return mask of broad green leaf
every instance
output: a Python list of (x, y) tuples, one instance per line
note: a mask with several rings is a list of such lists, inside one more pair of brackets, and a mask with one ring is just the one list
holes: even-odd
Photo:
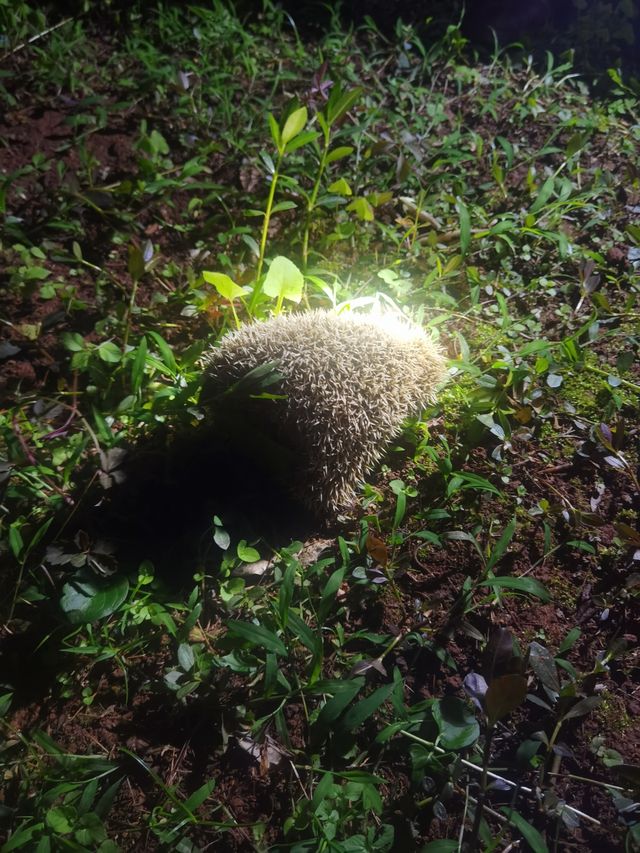
[(471, 230), (470, 215), (468, 209), (462, 200), (458, 199), (456, 206), (459, 215), (460, 231), (460, 249), (462, 256), (466, 255), (468, 251), (471, 239)]
[(332, 791), (333, 785), (333, 774), (330, 772), (325, 772), (322, 777), (315, 790), (312, 799), (312, 806), (315, 812), (327, 796)]
[(237, 546), (237, 554), (240, 560), (247, 563), (254, 563), (260, 560), (260, 553), (255, 548), (248, 546), (246, 540), (241, 540)]
[(285, 145), (302, 131), (306, 124), (307, 120), (307, 108), (303, 106), (291, 113), (287, 119), (281, 133), (281, 144)]
[(121, 360), (122, 352), (118, 346), (112, 342), (106, 341), (99, 345), (98, 352), (100, 359), (107, 363), (117, 363)]
[(210, 796), (216, 786), (216, 780), (209, 780), (189, 796), (182, 805), (183, 808), (192, 813), (204, 803), (206, 799)]
[(327, 164), (329, 164), (345, 157), (353, 153), (354, 149), (352, 146), (339, 146), (328, 153), (326, 160)]
[(373, 207), (366, 198), (359, 197), (356, 198), (347, 205), (346, 210), (355, 212), (356, 216), (363, 221), (374, 221), (374, 214)]
[(444, 749), (456, 750), (465, 748), (475, 743), (479, 736), (480, 730), (479, 725), (472, 711), (467, 704), (457, 697), (447, 696), (434, 702), (432, 708), (433, 716), (440, 732), (439, 743)]
[(64, 332), (61, 336), (61, 340), (66, 349), (67, 349), (71, 352), (81, 352), (85, 347), (85, 342), (83, 337), (78, 332)]
[(368, 194), (366, 198), (369, 202), (374, 208), (385, 204), (392, 200), (393, 196), (391, 192), (386, 191), (384, 192), (376, 192)]
[(495, 589), (497, 588), (513, 590), (535, 596), (545, 602), (549, 601), (550, 597), (549, 593), (543, 585), (538, 581), (532, 578), (526, 577), (517, 577), (506, 576), (502, 577), (497, 577), (480, 582), (479, 586), (490, 586)]
[(263, 292), (268, 296), (280, 299), (287, 299), (298, 304), (302, 297), (304, 282), (303, 274), (294, 263), (284, 256), (277, 256), (272, 262), (264, 281)]
[(484, 702), (490, 726), (494, 724), (520, 706), (526, 697), (527, 689), (527, 680), (524, 676), (515, 674), (508, 674), (493, 679), (490, 683), (484, 697)]
[(14, 696), (13, 690), (8, 692), (0, 693), (0, 718), (4, 717), (10, 709)]
[(330, 192), (336, 193), (343, 196), (352, 196), (352, 190), (350, 186), (344, 178), (340, 178), (329, 185), (328, 190)]
[(574, 156), (577, 152), (581, 150), (589, 140), (590, 133), (586, 132), (576, 132), (571, 137), (568, 142), (565, 150), (565, 154), (567, 158)]
[(71, 832), (77, 819), (77, 814), (75, 809), (71, 806), (59, 806), (50, 809), (46, 815), (45, 820), (48, 827), (58, 834), (65, 835)]
[(226, 274), (206, 271), (202, 272), (205, 282), (213, 285), (219, 294), (226, 300), (231, 301), (237, 298), (244, 296), (244, 289), (238, 285)]
[(453, 839), (438, 839), (440, 840), (431, 841), (421, 848), (420, 853), (452, 853), (459, 850), (459, 844), (457, 840)]
[(115, 612), (126, 599), (129, 588), (128, 578), (120, 578), (106, 582), (101, 582), (97, 580), (86, 580), (78, 578), (71, 581), (64, 585), (62, 597), (60, 603), (62, 609), (73, 624), (90, 623), (106, 617)]
[(297, 208), (297, 204), (293, 201), (285, 200), (273, 206), (272, 210), (272, 214), (275, 213)]
[(229, 533), (225, 530), (218, 526), (215, 525), (213, 535), (214, 541), (222, 550), (226, 550), (229, 548), (231, 539)]
[(285, 153), (288, 154), (314, 141), (318, 138), (319, 134), (317, 131), (307, 131), (298, 135), (287, 144), (285, 148)]
[(249, 642), (253, 645), (263, 647), (268, 651), (272, 651), (285, 657), (289, 654), (281, 639), (273, 632), (261, 625), (234, 620), (228, 621), (228, 631), (229, 635), (237, 637)]
[(118, 779), (103, 792), (98, 801), (93, 808), (93, 813), (103, 821), (110, 810), (117, 793), (123, 781), (123, 778)]

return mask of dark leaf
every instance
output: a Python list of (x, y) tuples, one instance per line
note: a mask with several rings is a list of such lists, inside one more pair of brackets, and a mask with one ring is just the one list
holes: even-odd
[(486, 711), (490, 724), (493, 724), (515, 710), (525, 699), (527, 688), (527, 679), (521, 675), (504, 675), (492, 680), (485, 696), (485, 703)]
[(613, 524), (617, 532), (624, 544), (635, 547), (640, 546), (640, 533), (629, 525), (623, 522)]
[(143, 254), (139, 247), (131, 244), (128, 250), (128, 272), (134, 282), (139, 281), (145, 271), (145, 264)]
[(126, 598), (129, 588), (128, 578), (120, 578), (104, 584), (97, 580), (87, 580), (79, 578), (64, 585), (60, 604), (62, 609), (73, 624), (90, 623), (109, 616), (119, 608)]
[(556, 699), (559, 694), (560, 686), (556, 664), (553, 655), (543, 646), (534, 640), (529, 647), (529, 661), (534, 672), (540, 681), (550, 692)]
[(601, 697), (595, 696), (589, 696), (579, 701), (569, 709), (569, 711), (564, 714), (563, 719), (565, 720), (582, 716), (589, 713), (599, 706), (602, 702)]
[(514, 652), (514, 642), (511, 634), (506, 628), (498, 628), (491, 635), (483, 656), (483, 668), (485, 675), (489, 682), (496, 676), (509, 672), (513, 672)]

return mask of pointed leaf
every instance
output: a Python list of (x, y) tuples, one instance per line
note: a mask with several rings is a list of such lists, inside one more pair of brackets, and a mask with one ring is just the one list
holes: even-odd
[(354, 148), (351, 146), (339, 146), (328, 153), (326, 160), (327, 164), (334, 162), (347, 156), (354, 152)]
[(268, 115), (268, 121), (271, 134), (273, 141), (277, 148), (280, 149), (282, 144), (281, 139), (280, 130), (277, 122), (274, 116), (270, 112)]
[(510, 674), (501, 676), (492, 680), (485, 696), (485, 707), (488, 718), (491, 725), (506, 716), (522, 704), (526, 696), (527, 688), (527, 680), (523, 675)]
[(359, 86), (344, 93), (336, 86), (332, 91), (326, 111), (327, 121), (331, 125), (345, 115), (358, 99), (361, 95), (363, 91)]
[(536, 199), (530, 209), (530, 213), (536, 213), (544, 206), (552, 194), (554, 189), (555, 180), (553, 176), (549, 176), (542, 186)]
[(281, 133), (281, 143), (285, 145), (302, 131), (306, 124), (307, 120), (307, 108), (303, 106), (291, 113), (287, 119)]
[(597, 708), (602, 702), (602, 698), (598, 696), (590, 696), (581, 700), (571, 707), (567, 713), (563, 717), (564, 720), (575, 718), (586, 715)]
[(231, 301), (237, 298), (244, 296), (244, 289), (238, 285), (226, 274), (206, 271), (203, 271), (202, 275), (205, 282), (212, 284), (220, 295), (226, 300)]
[(460, 231), (460, 248), (462, 256), (466, 255), (469, 248), (471, 237), (471, 232), (470, 217), (468, 209), (462, 200), (458, 199), (456, 206), (459, 215)]
[(271, 631), (263, 626), (234, 620), (228, 622), (228, 632), (231, 636), (235, 636), (249, 642), (253, 645), (260, 646), (266, 649), (286, 657), (288, 653), (281, 639)]
[(339, 728), (344, 731), (351, 731), (355, 729), (359, 726), (367, 719), (385, 702), (395, 685), (392, 682), (380, 687), (367, 697), (361, 700), (345, 714), (339, 723)]
[(534, 672), (542, 684), (556, 697), (560, 694), (560, 684), (557, 671), (556, 663), (552, 654), (543, 646), (535, 641), (531, 641), (529, 648), (529, 661)]
[(514, 577), (506, 576), (504, 577), (498, 577), (482, 581), (479, 585), (502, 589), (508, 589), (523, 593), (532, 595), (546, 602), (550, 600), (549, 592), (546, 589), (539, 581), (529, 577)]
[(516, 526), (516, 520), (514, 517), (507, 526), (499, 540), (492, 549), (486, 567), (487, 571), (492, 570), (502, 557), (506, 551), (514, 534)]
[(134, 282), (136, 282), (141, 278), (145, 271), (145, 266), (143, 254), (140, 248), (134, 245), (129, 245), (128, 250), (128, 272)]

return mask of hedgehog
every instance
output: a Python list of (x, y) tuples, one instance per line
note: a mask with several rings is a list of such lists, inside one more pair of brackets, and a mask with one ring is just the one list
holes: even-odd
[(302, 313), (282, 314), (228, 333), (201, 359), (205, 376), (202, 398), (223, 406), (232, 388), (246, 387), (247, 376), (269, 376), (274, 384), (266, 395), (245, 395), (246, 407), (241, 420), (252, 429), (257, 417), (279, 443), (289, 448), (295, 461), (294, 495), (317, 516), (329, 522), (355, 499), (355, 488), (381, 459), (387, 445), (401, 431), (404, 421), (434, 400), (437, 387), (446, 377), (445, 356), (423, 328), (399, 315), (383, 313), (336, 312), (318, 309)]

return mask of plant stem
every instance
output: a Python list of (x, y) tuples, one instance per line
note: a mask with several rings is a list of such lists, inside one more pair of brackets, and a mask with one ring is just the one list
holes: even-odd
[[(606, 377), (614, 375), (612, 373), (587, 363), (582, 364), (585, 369), (602, 376)], [(616, 377), (621, 384), (632, 389), (637, 393), (640, 393), (640, 386), (621, 377)]]
[(313, 189), (307, 203), (307, 209), (302, 251), (303, 272), (306, 272), (308, 264), (308, 255), (309, 237), (311, 221), (311, 215), (315, 206), (320, 187), (322, 177), (326, 168), (330, 141), (330, 130), (328, 125), (324, 131), (324, 142), (323, 149), (316, 178)]
[(264, 262), (268, 232), (275, 194), (276, 189), (279, 176), (279, 172), (284, 154), (284, 149), (279, 152), (277, 162), (273, 174), (264, 217), (261, 238), (259, 255), (254, 288), (249, 305), (249, 313), (252, 314), (261, 291), (261, 283), (260, 279)]
[(480, 823), (482, 818), (484, 803), (486, 798), (488, 778), (488, 771), (490, 760), (492, 740), (495, 728), (492, 724), (488, 729), (486, 735), (483, 753), (482, 768), (479, 793), (475, 809), (474, 820), (471, 832), (471, 840), (472, 849), (476, 849), (479, 837)]
[(138, 279), (134, 278), (133, 284), (128, 309), (127, 309), (125, 330), (123, 338), (123, 352), (126, 352), (126, 349), (131, 329), (131, 318), (135, 302), (138, 284)]

